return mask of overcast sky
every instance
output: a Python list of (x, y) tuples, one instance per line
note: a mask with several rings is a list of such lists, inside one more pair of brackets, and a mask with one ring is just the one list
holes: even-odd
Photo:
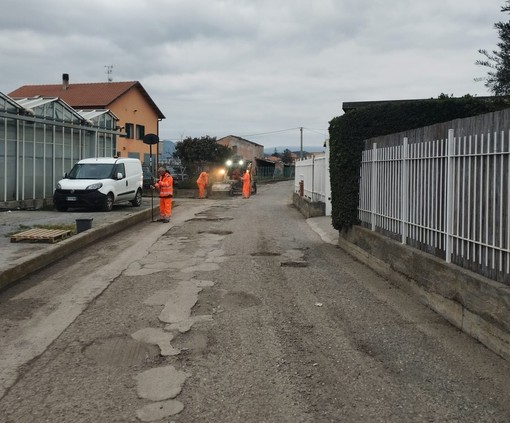
[(112, 65), (112, 81), (140, 81), (166, 117), (160, 124), (160, 138), (176, 141), (186, 137), (238, 135), (268, 147), (293, 146), (299, 151), (301, 126), (304, 146), (321, 146), (328, 135), (329, 120), (342, 114), (342, 102), (399, 99), (436, 98), (442, 93), (456, 96), (489, 94), (483, 83), (473, 79), (487, 75), (487, 69), (475, 65), (476, 60), (482, 58), (477, 49), (494, 50), (499, 39), (493, 23), (510, 20), (509, 14), (500, 12), (505, 0), (140, 0), (2, 0), (0, 18), (0, 91), (7, 94), (22, 85), (60, 83), (64, 72), (70, 74), (70, 83), (105, 82), (108, 78), (106, 66)]

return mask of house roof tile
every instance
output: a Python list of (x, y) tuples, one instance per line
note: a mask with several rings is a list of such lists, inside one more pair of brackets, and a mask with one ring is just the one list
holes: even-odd
[(127, 81), (125, 82), (85, 83), (70, 84), (64, 89), (63, 84), (37, 85), (25, 85), (15, 90), (8, 95), (12, 98), (21, 98), (39, 96), (51, 96), (58, 97), (74, 108), (77, 109), (95, 109), (108, 108), (117, 99), (131, 89), (138, 89), (156, 112), (160, 119), (166, 118), (142, 86), (138, 81)]

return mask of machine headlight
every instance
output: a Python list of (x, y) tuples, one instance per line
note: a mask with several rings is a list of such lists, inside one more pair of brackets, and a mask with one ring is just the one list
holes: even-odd
[(57, 183), (56, 188), (57, 190), (61, 190), (62, 188), (60, 184), (61, 183)]
[(99, 189), (104, 185), (101, 183), (94, 183), (96, 184), (92, 184), (86, 187), (86, 190), (95, 190)]
[(232, 160), (227, 160), (226, 164), (227, 166), (231, 166), (232, 164)]

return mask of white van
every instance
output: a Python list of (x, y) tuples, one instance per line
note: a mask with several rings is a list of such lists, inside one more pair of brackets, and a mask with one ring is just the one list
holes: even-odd
[(142, 202), (143, 173), (140, 160), (131, 158), (106, 158), (92, 158), (81, 160), (73, 166), (70, 172), (65, 174), (63, 179), (58, 182), (53, 197), (54, 206), (59, 211), (66, 211), (70, 208), (85, 208), (111, 211), (114, 204), (121, 202), (130, 202), (134, 207), (139, 207)]

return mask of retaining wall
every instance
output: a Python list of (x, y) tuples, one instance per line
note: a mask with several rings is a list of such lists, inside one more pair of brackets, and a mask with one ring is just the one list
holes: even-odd
[(325, 216), (325, 203), (321, 202), (312, 202), (296, 193), (293, 193), (293, 198), (292, 200), (294, 205), (303, 215), (306, 218), (316, 217), (321, 216)]

